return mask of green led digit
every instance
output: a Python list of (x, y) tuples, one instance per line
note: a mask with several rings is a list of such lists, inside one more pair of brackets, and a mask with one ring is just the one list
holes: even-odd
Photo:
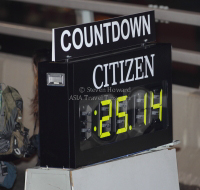
[(146, 126), (147, 114), (147, 93), (145, 93), (144, 98), (144, 123)]
[(100, 138), (102, 138), (107, 137), (111, 135), (109, 131), (105, 132), (102, 132), (103, 122), (108, 121), (109, 121), (112, 116), (112, 101), (110, 100), (103, 100), (105, 101), (101, 101), (101, 104), (102, 106), (109, 105), (109, 115), (107, 116), (103, 116), (101, 121), (100, 119), (100, 127), (98, 131), (98, 134)]
[(151, 92), (151, 107), (154, 109), (159, 109), (159, 118), (161, 122), (162, 120), (162, 90), (161, 88), (160, 95), (160, 102), (156, 104), (154, 104), (154, 94), (155, 93)]
[(116, 116), (118, 116), (120, 118), (125, 117), (124, 123), (124, 127), (119, 129), (118, 129), (116, 134), (118, 134), (126, 132), (128, 129), (128, 114), (125, 112), (119, 112), (119, 103), (125, 101), (126, 101), (127, 97), (128, 96), (121, 96), (123, 97), (118, 97), (116, 103)]

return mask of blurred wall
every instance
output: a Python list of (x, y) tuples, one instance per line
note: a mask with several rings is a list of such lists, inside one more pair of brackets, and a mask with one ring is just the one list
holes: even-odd
[(33, 133), (34, 121), (32, 114), (31, 116), (31, 106), (30, 108), (31, 102), (32, 97), (33, 99), (34, 93), (34, 85), (33, 87), (34, 81), (34, 77), (32, 65), (32, 60), (33, 59), (9, 54), (0, 53), (0, 82), (13, 87), (17, 89), (22, 97), (24, 105), (23, 106), (23, 122), (24, 126), (30, 129), (30, 137)]
[(173, 127), (174, 139), (180, 140), (181, 142), (180, 147), (185, 148), (189, 147), (192, 148), (200, 148), (200, 90), (176, 85), (173, 85)]
[(184, 184), (196, 186), (200, 186), (200, 166), (199, 162), (200, 158), (200, 90), (181, 86), (173, 85), (173, 131), (174, 135), (173, 136), (175, 140), (179, 140), (182, 142), (176, 147), (180, 147), (177, 150), (177, 162), (178, 166), (179, 182)]

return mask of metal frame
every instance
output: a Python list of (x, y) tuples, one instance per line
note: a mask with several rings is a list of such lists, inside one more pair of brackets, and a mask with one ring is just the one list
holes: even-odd
[(79, 9), (75, 11), (76, 15), (76, 24), (83, 24), (87, 23), (94, 22), (94, 12), (86, 10), (79, 10)]
[(200, 54), (199, 52), (182, 49), (174, 48), (172, 50), (172, 60), (175, 61), (183, 63), (195, 65), (200, 66)]
[[(142, 12), (151, 10), (153, 9), (146, 6), (123, 3), (119, 3), (106, 1), (78, 0), (42, 0), (44, 1), (38, 0), (12, 0), (15, 1), (19, 1), (27, 3), (32, 3), (48, 5), (54, 6), (65, 7), (76, 9), (89, 10), (88, 12), (93, 11), (112, 14), (117, 15), (124, 15)], [(46, 41), (51, 41), (52, 37), (51, 30), (19, 25), (0, 22), (0, 33), (17, 36)], [(155, 15), (156, 19), (165, 20), (184, 24), (188, 24), (196, 26), (200, 26), (200, 14), (192, 12), (186, 11), (172, 10), (174, 9), (167, 10), (159, 9), (155, 9)], [(178, 62), (196, 65), (200, 66), (200, 54), (199, 52), (180, 49), (173, 48), (172, 53), (172, 60)]]
[[(52, 34), (51, 30), (46, 30), (38, 28), (33, 27), (21, 26), (20, 25), (4, 23), (0, 22), (0, 33), (21, 37), (23, 37), (40, 40), (52, 42)], [(200, 66), (200, 53), (198, 52), (180, 49), (174, 48), (172, 50), (172, 60), (175, 61), (190, 64), (196, 65)]]
[(155, 18), (160, 20), (164, 20), (177, 23), (184, 24), (199, 26), (200, 26), (200, 13), (171, 9), (161, 9), (149, 8), (148, 6), (132, 4), (115, 2), (90, 0), (12, 0), (15, 1), (19, 1), (27, 3), (31, 3), (47, 5), (54, 6), (65, 7), (75, 9), (89, 10), (91, 11), (105, 13), (117, 15), (124, 15), (133, 14), (146, 11), (155, 10)]
[(0, 33), (8, 35), (12, 35), (15, 36), (28, 38), (40, 40), (47, 41), (51, 41), (52, 39), (52, 34), (51, 30), (44, 29), (33, 27), (24, 26), (20, 25), (7, 23), (3, 22), (0, 22)]

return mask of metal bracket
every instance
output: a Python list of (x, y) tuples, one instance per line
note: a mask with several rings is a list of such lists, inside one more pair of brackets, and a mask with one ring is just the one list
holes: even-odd
[(145, 49), (146, 49), (146, 44), (148, 40), (146, 39), (143, 41), (145, 42), (140, 45)]
[(67, 55), (65, 60), (68, 64), (69, 62), (69, 60), (73, 57), (68, 55)]

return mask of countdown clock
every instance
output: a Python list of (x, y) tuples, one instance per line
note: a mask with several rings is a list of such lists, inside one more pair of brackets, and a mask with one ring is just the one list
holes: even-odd
[(153, 44), (137, 48), (131, 48), (115, 52), (101, 54), (91, 57), (87, 57), (80, 59), (74, 59), (64, 62), (44, 62), (39, 64), (39, 107), (40, 129), (41, 166), (73, 168), (88, 165), (134, 153), (152, 148), (172, 142), (172, 94), (171, 71), (171, 44)]

